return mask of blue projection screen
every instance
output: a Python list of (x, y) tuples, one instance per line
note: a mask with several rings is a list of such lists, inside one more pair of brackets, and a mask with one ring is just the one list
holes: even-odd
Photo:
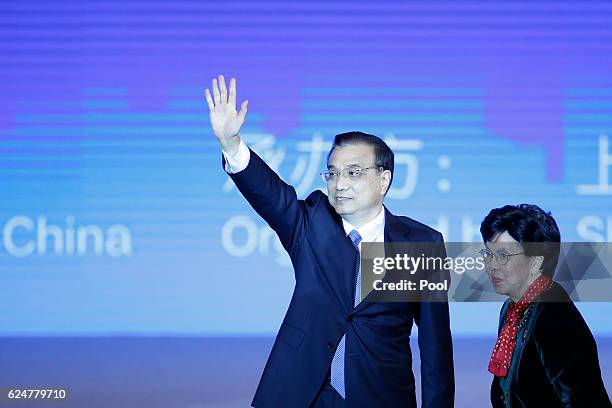
[[(313, 190), (326, 188), (319, 178), (334, 134), (357, 129), (384, 137), (396, 153), (396, 178), (385, 203), (393, 213), (408, 215), (442, 231), (447, 241), (479, 241), (479, 223), (492, 207), (528, 202), (550, 210), (559, 224), (564, 241), (612, 241), (612, 4), (608, 2), (377, 2), (187, 1), (176, 2), (150, 1), (3, 1), (0, 5), (0, 275), (0, 335), (190, 334), (235, 335), (276, 333), (295, 284), (289, 260), (272, 231), (246, 203), (222, 169), (220, 149), (210, 129), (204, 90), (216, 74), (238, 78), (238, 101), (249, 99), (249, 112), (242, 137), (303, 197)], [(452, 304), (453, 333), (495, 335), (499, 304)], [(612, 309), (608, 303), (578, 305), (595, 334), (611, 333)]]

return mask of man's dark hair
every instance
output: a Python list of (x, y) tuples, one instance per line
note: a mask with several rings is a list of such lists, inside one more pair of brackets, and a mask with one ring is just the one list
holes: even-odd
[(389, 170), (391, 174), (391, 178), (387, 192), (389, 191), (393, 179), (394, 167), (394, 154), (387, 144), (382, 139), (377, 136), (358, 131), (352, 131), (350, 132), (342, 133), (335, 136), (333, 144), (327, 156), (327, 162), (329, 165), (329, 159), (335, 148), (347, 145), (361, 144), (365, 144), (373, 147), (375, 158), (375, 165), (381, 167), (385, 170)]
[(546, 212), (536, 205), (521, 204), (519, 205), (509, 205), (491, 210), (481, 223), (480, 231), (484, 241), (491, 241), (496, 235), (507, 231), (510, 236), (520, 243), (524, 249), (526, 256), (543, 256), (542, 274), (552, 277), (557, 265), (560, 248), (560, 232), (556, 222), (550, 212)]

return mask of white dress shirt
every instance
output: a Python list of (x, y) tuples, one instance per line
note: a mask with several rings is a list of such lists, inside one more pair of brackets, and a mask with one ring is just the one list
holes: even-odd
[(223, 155), (225, 159), (225, 171), (230, 174), (237, 173), (243, 170), (247, 167), (250, 160), (250, 151), (246, 144), (241, 140), (237, 152), (233, 155), (231, 155), (222, 150)]
[(347, 236), (351, 231), (356, 230), (362, 238), (362, 242), (384, 242), (384, 236), (385, 216), (384, 207), (382, 207), (378, 215), (367, 223), (358, 228), (356, 228), (346, 220), (342, 219), (343, 226), (345, 233)]

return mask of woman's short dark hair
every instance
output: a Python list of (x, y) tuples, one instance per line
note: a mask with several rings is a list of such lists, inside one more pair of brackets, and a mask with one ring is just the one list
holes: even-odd
[(387, 144), (377, 136), (358, 131), (352, 131), (350, 132), (342, 133), (335, 136), (333, 144), (327, 156), (327, 161), (329, 164), (329, 159), (335, 148), (338, 147), (351, 144), (365, 144), (373, 147), (375, 156), (375, 165), (381, 167), (385, 170), (389, 170), (391, 174), (391, 178), (387, 192), (389, 191), (393, 179), (394, 167), (394, 154)]
[(557, 265), (560, 248), (560, 232), (556, 222), (550, 212), (546, 212), (536, 205), (525, 204), (507, 205), (500, 208), (492, 209), (482, 222), (480, 230), (484, 242), (490, 241), (497, 235), (505, 231), (523, 246), (526, 256), (543, 256), (542, 275), (553, 276)]

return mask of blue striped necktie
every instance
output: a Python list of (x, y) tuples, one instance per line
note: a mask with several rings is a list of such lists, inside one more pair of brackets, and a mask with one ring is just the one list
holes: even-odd
[[(339, 342), (331, 364), (331, 377), (330, 382), (333, 388), (344, 398), (346, 398), (345, 393), (345, 374), (344, 370), (345, 354), (345, 339), (346, 335), (344, 335)], [(360, 259), (358, 259), (355, 273), (356, 279), (354, 302), (354, 306), (357, 306), (361, 300), (361, 287), (360, 264)], [(359, 243), (361, 242), (362, 238), (356, 230), (352, 230), (348, 236), (356, 248), (359, 252)]]

